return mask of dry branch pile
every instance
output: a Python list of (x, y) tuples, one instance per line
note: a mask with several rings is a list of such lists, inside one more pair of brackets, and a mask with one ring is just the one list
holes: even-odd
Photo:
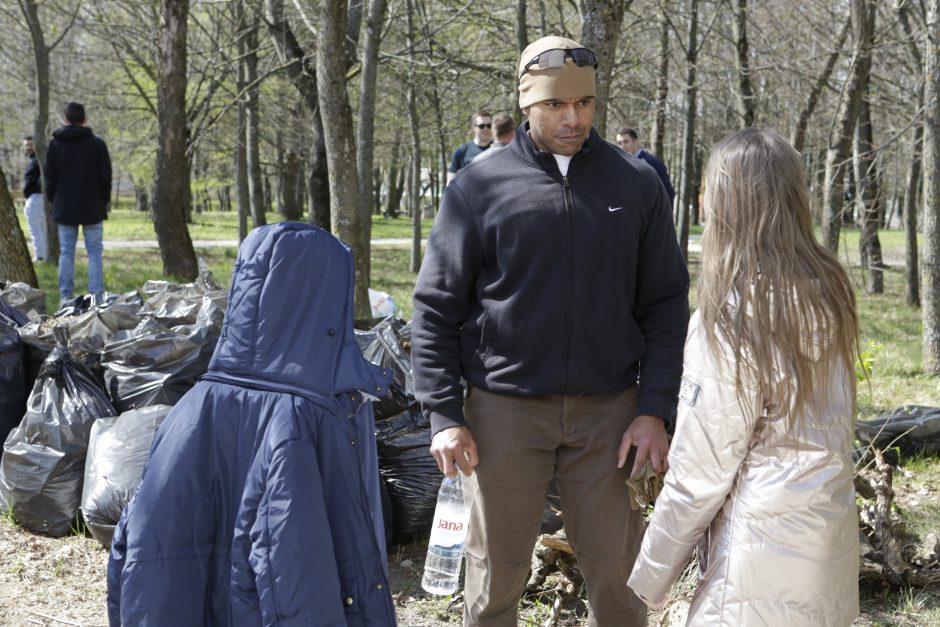
[(895, 493), (892, 486), (894, 468), (885, 461), (881, 451), (873, 448), (875, 460), (870, 467), (859, 472), (855, 478), (856, 491), (859, 497), (859, 512), (861, 532), (861, 552), (860, 577), (864, 579), (887, 582), (891, 584), (924, 587), (940, 583), (940, 542), (934, 533), (927, 534), (922, 543), (906, 534), (904, 522), (893, 508)]

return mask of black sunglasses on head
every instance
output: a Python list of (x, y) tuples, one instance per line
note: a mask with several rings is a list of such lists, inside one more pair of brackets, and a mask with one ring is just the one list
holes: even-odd
[(537, 65), (537, 69), (557, 68), (563, 67), (567, 58), (571, 58), (575, 64), (579, 67), (593, 66), (595, 70), (598, 66), (597, 59), (595, 53), (589, 49), (585, 48), (575, 48), (573, 49), (552, 49), (544, 51), (536, 56), (525, 65), (521, 74), (520, 79), (533, 65)]

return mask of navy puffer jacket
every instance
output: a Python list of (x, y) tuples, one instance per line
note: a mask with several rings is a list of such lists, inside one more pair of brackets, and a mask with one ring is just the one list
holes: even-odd
[(353, 265), (351, 252), (327, 232), (301, 223), (280, 223), (254, 230), (241, 246), (235, 268), (224, 327), (208, 373), (176, 406), (158, 430), (138, 493), (124, 512), (115, 532), (108, 572), (108, 606), (111, 625), (239, 625), (387, 626), (396, 624), (387, 578), (372, 407), (364, 395), (383, 396), (390, 374), (364, 361), (356, 344), (352, 325)]

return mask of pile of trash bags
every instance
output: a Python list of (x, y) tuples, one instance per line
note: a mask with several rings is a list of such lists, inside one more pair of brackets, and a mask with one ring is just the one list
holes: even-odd
[(94, 538), (104, 545), (109, 546), (117, 523), (123, 510), (137, 490), (155, 433), (171, 409), (169, 405), (157, 405), (128, 411), (112, 418), (101, 418), (92, 425), (85, 466), (81, 500), (81, 512), (86, 525)]
[(85, 295), (64, 303), (50, 316), (45, 315), (44, 293), (21, 283), (0, 284), (0, 428), (3, 439), (3, 454), (0, 460), (0, 506), (25, 528), (58, 537), (80, 527), (78, 515), (80, 508), (93, 535), (107, 545), (118, 516), (136, 489), (157, 425), (206, 370), (220, 333), (228, 295), (205, 274), (194, 284), (178, 285), (162, 281), (148, 281), (139, 292), (106, 295), (102, 301)]
[(431, 440), (431, 423), (422, 413), (415, 398), (410, 355), (411, 325), (394, 318), (387, 318), (366, 331), (356, 330), (357, 341), (366, 359), (392, 372), (393, 378), (387, 396), (374, 402), (379, 467), (384, 487), (388, 494), (391, 511), (385, 514), (392, 519), (391, 534), (386, 534), (389, 541), (406, 542), (428, 534), (432, 524), (438, 489), (442, 477), (435, 460), (429, 451)]
[(28, 529), (57, 537), (67, 535), (74, 527), (75, 515), (79, 508), (87, 447), (92, 427), (96, 420), (116, 413), (106, 393), (87, 367), (69, 352), (67, 330), (57, 326), (55, 333), (56, 346), (43, 364), (29, 398), (27, 411), (19, 425), (7, 436), (0, 461), (0, 506), (20, 524)]
[[(106, 295), (101, 301), (85, 295), (64, 303), (51, 316), (45, 314), (45, 294), (22, 283), (0, 285), (0, 428), (4, 443), (0, 469), (0, 506), (25, 528), (54, 536), (67, 535), (84, 523), (94, 537), (107, 547), (121, 512), (136, 491), (155, 432), (173, 406), (206, 371), (220, 333), (228, 296), (205, 275), (193, 284), (182, 285), (150, 280), (138, 291)], [(395, 373), (389, 395), (374, 402), (377, 441), (388, 541), (406, 542), (429, 534), (441, 475), (430, 452), (431, 427), (414, 397), (410, 352), (410, 324), (392, 317), (372, 321), (355, 335), (365, 358)]]

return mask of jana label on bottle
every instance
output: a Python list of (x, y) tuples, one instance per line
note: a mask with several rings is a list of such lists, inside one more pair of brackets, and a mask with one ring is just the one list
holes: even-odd
[(438, 507), (435, 512), (435, 516), (429, 544), (441, 546), (455, 546), (463, 543), (466, 536), (469, 512), (453, 507)]

